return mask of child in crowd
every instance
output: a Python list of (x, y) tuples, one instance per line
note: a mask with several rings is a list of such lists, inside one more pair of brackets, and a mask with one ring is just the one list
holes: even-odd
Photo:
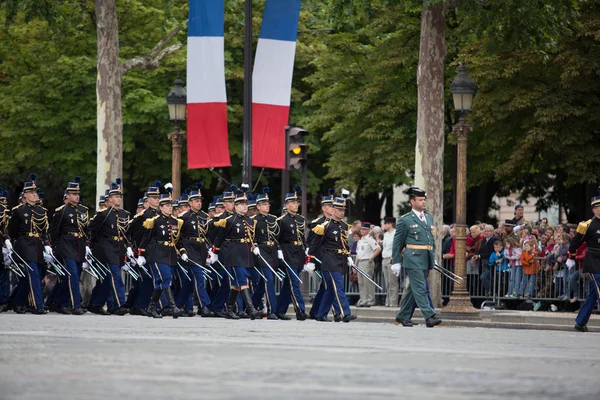
[(523, 289), (521, 285), (523, 275), (523, 271), (520, 259), (522, 251), (513, 238), (509, 238), (506, 243), (504, 253), (505, 257), (508, 261), (510, 269), (510, 276), (509, 287), (507, 297), (511, 298), (520, 297), (523, 293)]
[(498, 289), (498, 293), (504, 293), (508, 285), (508, 281), (507, 276), (509, 273), (508, 259), (506, 258), (504, 253), (502, 241), (496, 240), (494, 243), (494, 252), (490, 256), (488, 260), (488, 265), (492, 271), (496, 270), (495, 271), (497, 279), (491, 281), (493, 281)]
[(569, 279), (570, 271), (571, 269), (566, 267), (566, 262), (568, 258), (568, 255), (570, 239), (569, 235), (567, 233), (563, 233), (560, 235), (558, 235), (557, 242), (558, 247), (556, 257), (555, 270), (558, 271), (556, 277), (558, 278), (562, 278), (562, 290), (563, 296), (558, 299), (566, 301), (570, 298), (569, 294), (570, 290)]
[(534, 248), (535, 244), (530, 241), (525, 241), (523, 245), (523, 251), (521, 255), (521, 263), (523, 266), (523, 276), (522, 285), (525, 289), (525, 297), (529, 298), (533, 297), (534, 291), (536, 287), (537, 281), (537, 275), (536, 275), (539, 271), (539, 264), (535, 257), (536, 257), (536, 253)]

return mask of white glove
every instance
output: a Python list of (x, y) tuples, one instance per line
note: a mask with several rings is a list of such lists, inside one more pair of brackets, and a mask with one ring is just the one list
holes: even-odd
[(9, 266), (13, 264), (12, 259), (7, 255), (9, 254), (5, 254), (4, 257), (4, 264), (5, 266)]
[(566, 261), (566, 265), (569, 269), (570, 268), (574, 267), (576, 263), (575, 260), (569, 259)]
[(52, 263), (53, 261), (53, 259), (51, 255), (45, 252), (43, 253), (43, 257), (46, 263)]
[(12, 244), (9, 239), (6, 239), (4, 243), (5, 243), (6, 248), (10, 251), (12, 251), (13, 248)]
[(260, 249), (256, 246), (255, 246), (252, 251), (254, 255), (258, 255), (256, 256), (260, 255)]
[(212, 252), (210, 249), (208, 254), (210, 259), (210, 264), (212, 264), (218, 261), (218, 255)]
[(44, 245), (44, 250), (47, 254), (51, 256), (53, 255), (53, 251), (51, 247), (51, 246), (46, 245), (45, 247)]
[(146, 260), (144, 256), (140, 256), (137, 258), (137, 262), (139, 266), (144, 266), (142, 265), (146, 264)]
[[(131, 247), (127, 247), (126, 252), (127, 256), (131, 259), (135, 258), (135, 255)], [(86, 250), (87, 252), (87, 247)]]
[(306, 264), (305, 264), (303, 268), (303, 271), (306, 271), (310, 273), (314, 272), (315, 268), (315, 264), (311, 262)]
[(399, 276), (401, 268), (401, 263), (396, 263), (391, 266), (391, 271), (397, 276)]
[(85, 262), (83, 262), (82, 265), (82, 269), (85, 270), (91, 269), (90, 268), (90, 267), (89, 263)]
[(189, 259), (188, 255), (186, 253), (182, 253), (181, 257), (182, 261), (187, 262)]
[(307, 257), (309, 254), (309, 247), (306, 247), (305, 254)]
[(89, 246), (86, 246), (85, 249), (85, 253), (86, 257), (89, 256), (91, 256), (92, 252)]
[(124, 265), (120, 268), (125, 271), (126, 271), (126, 272), (130, 270), (130, 266), (128, 265)]
[(10, 254), (11, 250), (5, 247), (2, 247), (2, 252), (4, 256), (5, 254), (5, 256), (9, 254)]
[(350, 267), (354, 267), (354, 263), (352, 257), (348, 256), (347, 259), (348, 264)]
[(282, 250), (278, 250), (277, 253), (278, 259), (283, 260), (284, 258), (284, 256)]
[(90, 252), (90, 254), (86, 254), (85, 259), (88, 262), (86, 263), (90, 263), (90, 265), (93, 261), (91, 254)]

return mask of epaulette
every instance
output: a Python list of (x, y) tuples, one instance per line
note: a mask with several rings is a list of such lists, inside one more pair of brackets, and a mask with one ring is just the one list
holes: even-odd
[(222, 212), (223, 213), (216, 214), (213, 218), (213, 219), (218, 218), (224, 213)]
[(580, 234), (585, 235), (592, 221), (592, 219), (591, 219), (584, 222), (580, 222), (577, 227), (576, 232)]
[(253, 220), (255, 219), (257, 215), (259, 215), (260, 214), (256, 214), (256, 215), (254, 215), (250, 217), (249, 218)]
[(218, 221), (213, 223), (214, 226), (221, 228), (225, 228), (226, 226), (227, 220), (231, 218), (231, 216), (228, 216), (228, 217), (221, 219)]
[(19, 205), (18, 205), (12, 208), (11, 211), (13, 211), (19, 208), (20, 207), (21, 207), (25, 204), (21, 204)]
[(188, 210), (186, 210), (186, 211), (178, 215), (178, 217), (182, 217), (183, 216), (190, 211)]
[(178, 230), (180, 231), (182, 226), (184, 222), (182, 219), (178, 218), (176, 218), (176, 219), (178, 226)]
[(46, 211), (48, 210), (44, 207), (40, 205), (38, 205), (42, 210)]
[(206, 217), (208, 217), (208, 214), (202, 210), (200, 210), (199, 213), (200, 214)]
[(144, 215), (142, 214), (144, 214), (146, 210), (145, 210), (143, 211), (142, 211), (138, 213), (134, 216), (134, 218), (138, 218), (142, 216)]
[(311, 221), (311, 223), (315, 223), (319, 222), (319, 220), (323, 217), (319, 217)]
[(154, 225), (154, 220), (158, 218), (160, 216), (158, 215), (157, 215), (153, 217), (145, 220), (143, 224), (143, 227), (147, 229), (152, 229)]
[(61, 210), (65, 207), (64, 203), (63, 205), (58, 207), (58, 208), (55, 209), (55, 212), (57, 212)]
[(279, 221), (284, 218), (287, 214), (281, 216), (277, 218), (276, 217), (276, 221)]
[(407, 213), (401, 216), (400, 219), (404, 218), (410, 215), (412, 213), (410, 212), (408, 213)]
[(124, 211), (127, 215), (130, 215), (130, 212), (126, 210), (122, 209), (120, 209), (120, 211)]
[(330, 221), (328, 219), (327, 221), (314, 227), (312, 230), (315, 234), (322, 236), (324, 234), (326, 226), (328, 225)]
[(84, 205), (80, 204), (78, 204), (78, 207), (80, 207), (86, 210), (86, 211), (90, 209)]

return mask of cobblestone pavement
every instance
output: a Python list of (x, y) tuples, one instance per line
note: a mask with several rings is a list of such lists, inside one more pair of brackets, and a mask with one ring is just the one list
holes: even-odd
[(35, 316), (0, 313), (0, 399), (226, 399), (390, 399), (395, 398), (434, 399), (600, 399), (600, 389), (596, 382), (600, 364), (600, 334), (567, 332), (438, 327), (429, 330), (422, 325), (412, 328), (405, 328), (389, 323), (326, 323), (311, 321), (231, 321), (219, 319), (186, 318), (153, 320), (149, 318), (87, 315), (81, 317), (58, 315)]

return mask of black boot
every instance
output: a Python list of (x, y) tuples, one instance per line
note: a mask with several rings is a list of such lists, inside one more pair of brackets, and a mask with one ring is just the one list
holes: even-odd
[(164, 292), (165, 296), (167, 299), (168, 303), (168, 307), (172, 316), (175, 319), (183, 315), (184, 311), (180, 309), (176, 306), (174, 298), (170, 288), (167, 288)]
[(252, 298), (251, 297), (249, 288), (244, 288), (241, 292), (244, 303), (245, 303), (247, 312), (250, 317), (251, 320), (258, 319), (262, 319), (264, 315), (264, 314), (261, 309), (260, 311), (255, 309), (252, 302)]
[(162, 318), (162, 316), (157, 310), (157, 305), (159, 301), (163, 291), (160, 289), (155, 289), (153, 292), (150, 305), (147, 310), (147, 313), (149, 317), (158, 318)]
[(236, 320), (241, 318), (235, 313), (237, 297), (239, 292), (235, 290), (231, 289), (229, 296), (229, 299), (224, 311), (225, 317), (225, 318), (230, 319), (234, 319)]
[(215, 317), (215, 313), (210, 310), (205, 306), (206, 307), (199, 307), (197, 313), (199, 316), (204, 317)]

